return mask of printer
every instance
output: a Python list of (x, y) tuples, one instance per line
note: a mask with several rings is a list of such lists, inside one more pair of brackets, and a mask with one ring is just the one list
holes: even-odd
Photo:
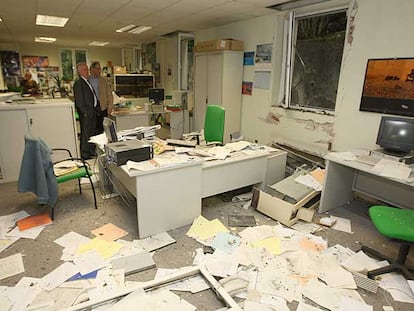
[(144, 141), (134, 139), (134, 140), (121, 141), (109, 143), (105, 145), (105, 151), (109, 160), (119, 166), (125, 164), (129, 160), (138, 162), (148, 160), (153, 158), (153, 149), (151, 144)]

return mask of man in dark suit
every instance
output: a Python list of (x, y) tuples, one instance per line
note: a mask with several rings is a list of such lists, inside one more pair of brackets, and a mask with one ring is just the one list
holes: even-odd
[(89, 159), (95, 156), (95, 145), (88, 142), (91, 136), (96, 135), (97, 122), (100, 111), (99, 101), (95, 95), (92, 87), (88, 81), (89, 73), (88, 67), (86, 63), (80, 63), (76, 65), (79, 78), (75, 81), (73, 91), (74, 89), (75, 106), (78, 112), (79, 116), (81, 136), (80, 141), (80, 147), (81, 157), (85, 159)]

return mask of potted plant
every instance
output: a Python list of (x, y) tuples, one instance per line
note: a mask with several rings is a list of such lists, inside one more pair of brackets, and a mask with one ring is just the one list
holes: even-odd
[(50, 74), (50, 77), (56, 86), (55, 89), (52, 89), (52, 94), (53, 98), (54, 96), (55, 91), (59, 91), (61, 95), (61, 97), (66, 97), (68, 96), (68, 92), (65, 86), (63, 86), (62, 82), (63, 82), (60, 76), (56, 74)]

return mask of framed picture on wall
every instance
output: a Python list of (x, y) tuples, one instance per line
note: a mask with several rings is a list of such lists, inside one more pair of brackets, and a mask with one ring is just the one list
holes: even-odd
[(408, 116), (414, 116), (414, 57), (412, 58), (369, 59), (367, 64), (360, 106), (360, 111), (365, 111)]

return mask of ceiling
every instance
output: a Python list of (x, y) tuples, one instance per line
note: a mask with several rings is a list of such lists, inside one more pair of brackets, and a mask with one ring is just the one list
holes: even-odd
[[(34, 36), (53, 37), (57, 38), (55, 45), (69, 47), (84, 47), (93, 41), (111, 42), (106, 47), (119, 47), (138, 46), (144, 42), (152, 42), (164, 35), (176, 31), (191, 32), (236, 22), (270, 14), (276, 12), (266, 7), (282, 3), (290, 2), (294, 0), (1, 0), (0, 43), (34, 43)], [(35, 25), (35, 19), (37, 14), (66, 17), (70, 18), (65, 27), (61, 28)], [(152, 29), (141, 34), (118, 33), (114, 30), (130, 24), (152, 26)]]

